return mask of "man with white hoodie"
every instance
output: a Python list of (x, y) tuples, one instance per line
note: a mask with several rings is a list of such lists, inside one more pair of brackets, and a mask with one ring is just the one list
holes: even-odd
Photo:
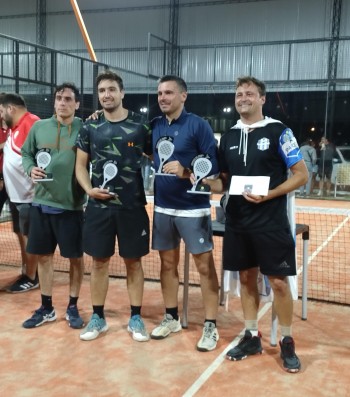
[[(288, 282), (288, 276), (296, 275), (295, 243), (287, 215), (287, 194), (307, 182), (308, 173), (295, 138), (291, 130), (279, 121), (263, 116), (262, 109), (266, 99), (265, 83), (251, 76), (240, 77), (236, 82), (235, 107), (241, 118), (221, 139), (219, 153), (221, 176), (215, 180), (206, 180), (213, 191), (221, 192), (230, 188), (231, 176), (266, 176), (270, 178), (268, 192), (265, 196), (253, 194), (249, 188), (237, 195), (230, 195), (226, 207), (226, 224), (224, 240), (223, 258), (225, 270), (239, 271), (241, 286), (241, 299), (245, 323), (245, 334), (236, 347), (227, 351), (227, 359), (237, 361), (262, 352), (261, 335), (258, 329), (258, 320), (259, 296), (257, 284), (258, 271), (267, 276), (274, 293), (274, 305), (281, 328), (281, 338), (280, 343), (283, 368), (288, 372), (294, 373), (299, 371), (301, 366), (299, 358), (296, 354), (292, 331), (293, 302)], [(288, 179), (288, 170), (292, 172)]]

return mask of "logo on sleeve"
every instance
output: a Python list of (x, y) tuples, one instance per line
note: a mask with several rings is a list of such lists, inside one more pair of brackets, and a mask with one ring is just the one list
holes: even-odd
[(283, 132), (283, 133), (281, 141), (282, 141), (282, 149), (286, 157), (288, 157), (293, 151), (298, 150), (298, 144), (296, 139), (294, 136), (292, 131), (288, 128)]

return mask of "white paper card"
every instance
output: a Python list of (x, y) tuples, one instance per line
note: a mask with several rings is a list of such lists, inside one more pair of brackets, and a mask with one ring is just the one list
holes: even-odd
[(270, 180), (270, 177), (266, 176), (242, 176), (232, 175), (229, 193), (231, 195), (242, 195), (242, 193), (246, 191), (255, 195), (267, 196), (268, 193)]

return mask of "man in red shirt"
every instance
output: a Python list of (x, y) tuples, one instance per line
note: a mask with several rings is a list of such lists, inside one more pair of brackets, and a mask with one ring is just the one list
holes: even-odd
[(20, 241), (23, 265), (25, 262), (25, 270), (19, 278), (15, 283), (8, 288), (7, 291), (13, 293), (25, 292), (39, 287), (37, 273), (37, 256), (25, 253), (25, 248), (27, 243), (29, 208), (33, 198), (34, 192), (34, 187), (31, 178), (25, 174), (22, 164), (21, 148), (32, 126), (40, 118), (28, 112), (24, 99), (20, 95), (13, 93), (7, 93), (0, 96), (0, 115), (3, 119), (8, 127), (8, 136), (4, 147), (3, 174), (6, 190), (11, 202), (14, 203), (19, 213), (19, 232), (18, 234)]
[[(0, 116), (0, 214), (1, 212), (3, 207), (8, 198), (5, 187), (4, 188), (3, 173), (3, 150), (7, 137), (7, 128), (6, 124), (2, 118)], [(0, 94), (1, 97), (4, 94)]]

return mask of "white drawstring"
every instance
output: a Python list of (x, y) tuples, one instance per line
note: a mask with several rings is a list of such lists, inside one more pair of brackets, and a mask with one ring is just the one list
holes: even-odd
[[(241, 148), (242, 148), (243, 154), (243, 160), (246, 167), (247, 150), (248, 144), (248, 138), (249, 128), (245, 126), (246, 127), (241, 128), (240, 142), (239, 147), (239, 154), (241, 154)], [(242, 147), (243, 146), (243, 149)]]
[(246, 165), (247, 154), (248, 146), (248, 138), (249, 130), (251, 130), (257, 128), (263, 127), (271, 123), (281, 123), (281, 121), (277, 120), (267, 117), (264, 118), (264, 119), (257, 122), (249, 125), (245, 124), (240, 120), (238, 120), (236, 125), (230, 128), (233, 129), (240, 129), (241, 131), (239, 149), (239, 154), (241, 154), (241, 150), (242, 148), (243, 159), (245, 167)]

